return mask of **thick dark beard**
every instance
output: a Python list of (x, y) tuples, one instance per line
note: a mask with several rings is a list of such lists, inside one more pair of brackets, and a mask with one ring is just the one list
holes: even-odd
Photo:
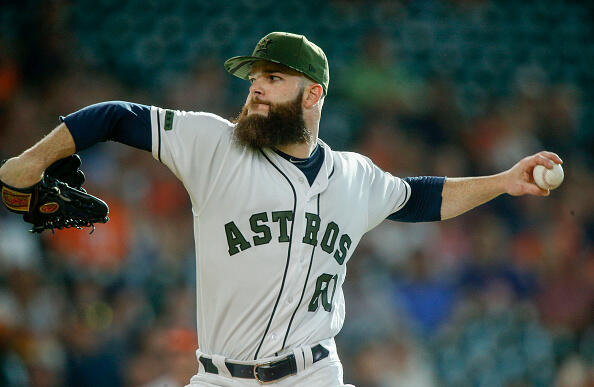
[(271, 147), (275, 147), (292, 144), (307, 143), (311, 141), (311, 134), (305, 125), (301, 103), (303, 94), (303, 89), (294, 100), (285, 103), (269, 104), (268, 116), (256, 114), (247, 115), (247, 105), (243, 107), (241, 112), (234, 122), (236, 125), (234, 132), (235, 139), (241, 144), (254, 148)]

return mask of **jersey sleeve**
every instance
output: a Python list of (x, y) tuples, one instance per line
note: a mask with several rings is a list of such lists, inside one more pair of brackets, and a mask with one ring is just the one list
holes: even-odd
[(145, 105), (122, 101), (107, 101), (88, 106), (66, 116), (60, 116), (60, 121), (65, 123), (73, 138), (77, 152), (88, 148), (100, 141), (115, 141), (129, 145), (139, 149), (151, 151), (150, 107)]
[(417, 177), (408, 177), (403, 179), (411, 189), (411, 195), (405, 206), (398, 211), (390, 215), (388, 219), (396, 221), (409, 222), (420, 222), (437, 221), (441, 220), (442, 193), (445, 180), (445, 177), (427, 176), (421, 176)]
[(368, 201), (368, 231), (377, 226), (391, 214), (398, 211), (406, 204), (410, 197), (411, 189), (408, 183), (404, 180), (380, 169), (368, 158), (364, 156), (366, 173), (366, 183), (369, 188)]
[(207, 199), (210, 191), (222, 167), (225, 157), (231, 144), (233, 125), (228, 121), (214, 114), (202, 112), (190, 112), (164, 109), (152, 106), (151, 113), (152, 149), (153, 157), (168, 167), (182, 182), (190, 195), (195, 213)]

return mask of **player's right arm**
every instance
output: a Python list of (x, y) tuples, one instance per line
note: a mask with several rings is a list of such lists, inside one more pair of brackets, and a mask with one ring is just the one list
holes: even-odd
[(118, 101), (110, 101), (97, 104), (86, 107), (65, 117), (61, 117), (63, 122), (39, 142), (25, 151), (20, 156), (9, 159), (0, 169), (0, 180), (9, 185), (18, 188), (29, 187), (41, 180), (43, 172), (48, 166), (60, 159), (87, 148), (101, 141), (112, 140), (124, 143), (140, 149), (151, 151), (150, 106)]

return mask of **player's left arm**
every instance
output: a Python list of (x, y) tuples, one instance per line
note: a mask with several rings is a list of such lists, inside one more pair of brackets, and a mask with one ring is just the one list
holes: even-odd
[(443, 186), (441, 206), (441, 220), (452, 218), (466, 212), (499, 196), (506, 193), (513, 196), (529, 195), (542, 196), (549, 196), (549, 190), (542, 189), (535, 184), (531, 173), (536, 165), (542, 165), (547, 168), (552, 168), (556, 162), (561, 165), (562, 161), (558, 155), (551, 152), (543, 151), (531, 156), (525, 157), (508, 170), (495, 175), (478, 177), (446, 178)]

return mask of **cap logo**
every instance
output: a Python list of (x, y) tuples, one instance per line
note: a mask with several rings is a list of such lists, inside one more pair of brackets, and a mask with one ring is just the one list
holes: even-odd
[(259, 53), (262, 52), (263, 54), (267, 54), (268, 47), (272, 42), (273, 41), (269, 38), (264, 38), (258, 45), (256, 48), (255, 53)]

